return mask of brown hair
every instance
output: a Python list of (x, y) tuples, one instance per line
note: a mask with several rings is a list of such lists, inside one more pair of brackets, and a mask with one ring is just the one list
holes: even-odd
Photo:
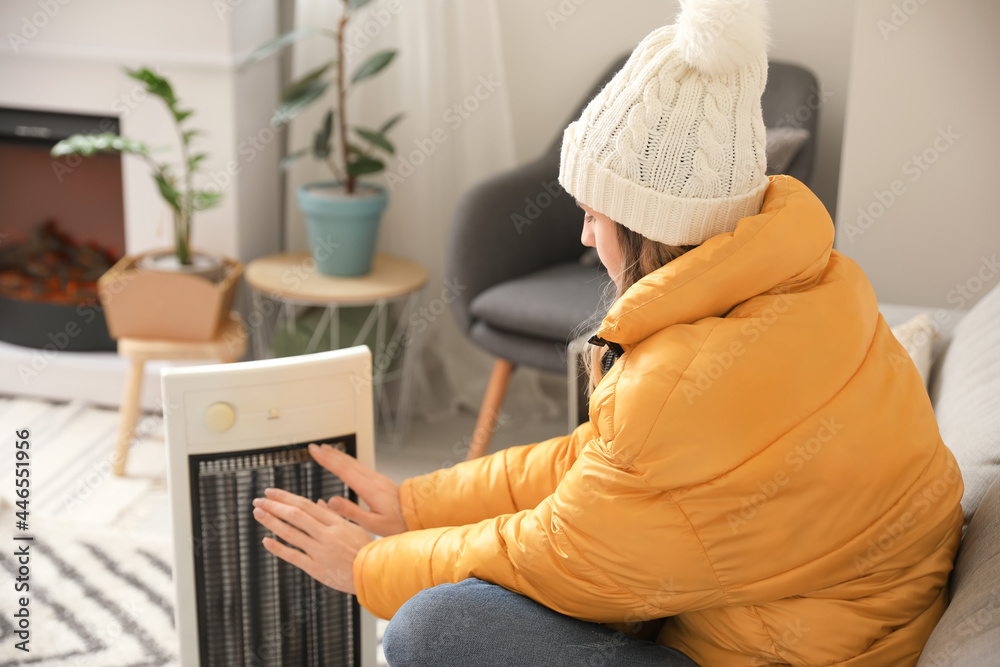
[[(620, 284), (610, 283), (604, 301), (609, 305), (602, 310), (606, 312), (628, 289), (642, 278), (696, 247), (696, 245), (672, 246), (651, 240), (615, 221), (616, 234), (624, 264)], [(592, 392), (603, 376), (601, 360), (609, 347), (593, 345), (589, 355), (584, 355), (585, 367), (590, 380), (588, 391)]]

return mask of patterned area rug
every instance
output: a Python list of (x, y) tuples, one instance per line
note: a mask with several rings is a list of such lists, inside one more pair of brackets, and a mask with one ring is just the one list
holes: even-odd
[[(174, 590), (171, 573), (171, 546), (167, 540), (144, 535), (139, 538), (116, 530), (88, 528), (53, 519), (32, 521), (32, 541), (14, 541), (10, 529), (17, 521), (9, 505), (0, 510), (0, 540), (5, 545), (29, 544), (30, 559), (30, 635), (27, 654), (15, 648), (18, 638), (12, 616), (15, 610), (14, 587), (18, 566), (13, 553), (17, 546), (0, 550), (0, 587), (4, 610), (0, 617), (0, 667), (28, 666), (45, 667), (176, 667), (177, 644), (173, 613)], [(375, 664), (386, 665), (380, 642), (387, 622), (378, 620), (377, 627)]]
[[(151, 488), (153, 480), (150, 474), (160, 470), (145, 471), (135, 464), (144, 460), (134, 451), (143, 445), (144, 435), (162, 438), (158, 432), (146, 434), (140, 431), (129, 458), (128, 477), (116, 477), (111, 473), (118, 427), (118, 411), (91, 406), (81, 402), (54, 404), (34, 399), (0, 397), (0, 432), (6, 439), (21, 429), (30, 430), (31, 452), (31, 516), (49, 516), (96, 525), (110, 525)], [(0, 449), (0, 497), (14, 503), (13, 446)], [(143, 420), (138, 425), (155, 424), (158, 429), (158, 420)], [(165, 460), (160, 460), (159, 470), (165, 465)]]
[(14, 582), (18, 565), (8, 545), (29, 544), (30, 626), (29, 653), (18, 650), (12, 611), (0, 615), (0, 665), (31, 665), (35, 667), (141, 667), (160, 667), (177, 664), (172, 602), (174, 595), (171, 575), (170, 544), (151, 536), (137, 539), (117, 531), (79, 527), (58, 520), (34, 520), (28, 533), (35, 540), (14, 542), (9, 529), (16, 520), (9, 506), (0, 513), (0, 538), (5, 546), (0, 553), (0, 585), (4, 598), (3, 609), (14, 606)]

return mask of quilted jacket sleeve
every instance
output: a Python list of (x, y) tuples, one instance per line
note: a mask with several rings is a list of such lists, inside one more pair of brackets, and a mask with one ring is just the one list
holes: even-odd
[(610, 446), (599, 439), (589, 441), (553, 493), (534, 506), (462, 526), (417, 530), (372, 542), (363, 548), (353, 564), (358, 601), (375, 614), (388, 619), (411, 597), (425, 588), (477, 577), (525, 595), (561, 613), (594, 622), (636, 622), (721, 603), (720, 585), (686, 516), (666, 492), (651, 488), (636, 470), (614, 458)]
[(491, 455), (407, 480), (401, 486), (400, 497), (404, 518), (409, 530), (469, 524), (534, 507), (553, 491), (579, 455), (584, 445), (597, 435), (591, 422), (585, 422), (571, 433), (535, 444), (501, 450)]

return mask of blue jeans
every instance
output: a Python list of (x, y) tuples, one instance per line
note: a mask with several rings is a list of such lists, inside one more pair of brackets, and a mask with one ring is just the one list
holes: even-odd
[(383, 642), (384, 652), (390, 667), (491, 667), (532, 666), (557, 667), (698, 667), (696, 663), (679, 651), (625, 635), (599, 624), (582, 621), (558, 613), (524, 596), (478, 579), (469, 579), (457, 584), (445, 584), (420, 592), (401, 607), (387, 627)]

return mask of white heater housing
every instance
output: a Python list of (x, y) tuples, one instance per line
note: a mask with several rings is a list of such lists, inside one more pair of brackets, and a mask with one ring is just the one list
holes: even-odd
[(340, 479), (314, 462), (306, 449), (309, 443), (331, 443), (374, 468), (374, 430), (370, 350), (361, 346), (311, 355), (222, 365), (164, 369), (162, 383), (174, 543), (175, 618), (179, 641), (179, 664), (185, 667), (371, 667), (375, 665), (376, 644), (374, 618), (360, 607), (355, 598), (320, 584), (300, 570), (269, 553), (260, 542), (269, 532), (253, 518), (251, 501), (267, 487), (283, 488), (313, 500), (338, 495), (355, 498)]

